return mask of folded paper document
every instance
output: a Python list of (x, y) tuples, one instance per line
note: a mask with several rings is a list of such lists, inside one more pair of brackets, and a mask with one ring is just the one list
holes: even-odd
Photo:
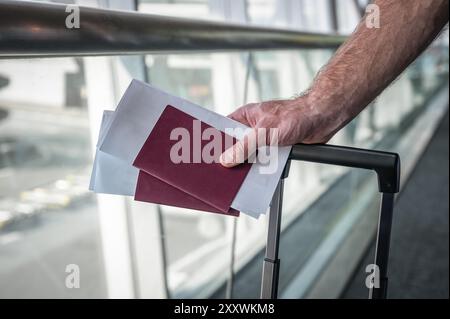
[[(121, 160), (97, 149), (92, 172), (89, 189), (99, 193), (110, 194), (117, 194), (121, 195), (134, 196), (136, 200), (197, 210), (224, 214), (225, 213), (172, 186), (147, 173), (143, 172)], [(106, 131), (112, 119), (113, 111), (104, 111), (99, 136), (101, 137)], [(226, 214), (235, 216), (239, 216), (239, 212), (231, 208)]]
[[(129, 165), (124, 161), (107, 153), (100, 151), (97, 146), (91, 177), (89, 189), (98, 193), (130, 196), (134, 197), (139, 170), (131, 165)], [(99, 140), (105, 135), (110, 124), (113, 118), (114, 111), (104, 111), (100, 128), (99, 136)]]
[[(106, 112), (103, 118), (92, 175), (90, 187), (94, 192), (134, 196), (136, 200), (201, 210), (237, 216), (239, 211), (256, 218), (266, 212), (290, 152), (290, 147), (276, 147), (276, 168), (268, 173), (262, 169), (267, 165), (259, 162), (242, 164), (232, 169), (225, 169), (216, 161), (221, 152), (246, 134), (249, 127), (180, 98), (171, 95), (142, 82), (133, 80), (123, 96), (115, 112)], [(188, 154), (179, 147), (184, 133), (188, 136)], [(222, 142), (218, 145), (211, 142), (218, 139)], [(267, 146), (268, 151), (275, 147)]]

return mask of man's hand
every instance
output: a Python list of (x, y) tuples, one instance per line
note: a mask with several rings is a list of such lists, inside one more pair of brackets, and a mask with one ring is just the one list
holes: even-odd
[(221, 155), (221, 163), (228, 168), (241, 162), (255, 151), (253, 145), (260, 146), (271, 143), (272, 136), (267, 136), (263, 139), (258, 137), (258, 128), (278, 128), (278, 145), (288, 145), (298, 143), (325, 143), (340, 129), (353, 119), (372, 101), (432, 42), (449, 20), (449, 0), (375, 0), (374, 4), (379, 7), (380, 17), (380, 28), (367, 28), (364, 17), (354, 32), (317, 76), (307, 94), (295, 100), (284, 100), (245, 105), (229, 116), (255, 129), (252, 133)]
[[(253, 103), (242, 106), (232, 113), (229, 117), (254, 129), (250, 134), (223, 153), (220, 159), (223, 166), (228, 167), (232, 167), (237, 165), (253, 154), (255, 150), (252, 146), (258, 147), (275, 143), (280, 146), (296, 144), (301, 142), (306, 143), (324, 143), (328, 141), (334, 133), (329, 124), (321, 114), (314, 108), (310, 104), (307, 96), (303, 96), (296, 99), (286, 100), (277, 100), (258, 103)], [(259, 128), (276, 128), (277, 137), (270, 133), (270, 130), (263, 130), (264, 137), (260, 135)]]

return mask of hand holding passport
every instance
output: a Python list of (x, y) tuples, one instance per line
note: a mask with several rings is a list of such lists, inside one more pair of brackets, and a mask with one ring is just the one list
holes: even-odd
[[(230, 136), (225, 133), (226, 129), (242, 128), (245, 134), (246, 127), (241, 124), (182, 99), (170, 95), (141, 82), (133, 80), (120, 102), (115, 112), (106, 112), (103, 118), (91, 180), (90, 189), (96, 192), (120, 195), (134, 195), (135, 200), (235, 216), (239, 216), (239, 210), (255, 218), (266, 212), (290, 150), (289, 146), (277, 148), (279, 169), (273, 174), (261, 174), (259, 170), (260, 163), (244, 163), (232, 169), (222, 167), (218, 159), (226, 147), (226, 140), (235, 142), (244, 136)], [(173, 133), (181, 131), (187, 135), (187, 145), (182, 135)], [(181, 142), (185, 143), (182, 149), (178, 147)], [(184, 160), (180, 161), (180, 155)]]
[[(202, 156), (200, 163), (194, 163), (192, 153), (187, 163), (174, 163), (171, 159), (171, 148), (178, 142), (170, 139), (171, 133), (174, 129), (183, 128), (189, 133), (190, 138), (186, 153), (201, 152), (208, 141), (201, 139), (201, 148), (196, 150), (193, 146), (194, 142), (191, 138), (196, 138), (193, 132), (193, 124), (196, 119), (172, 106), (167, 105), (132, 165), (141, 170), (138, 180), (135, 196), (135, 200), (154, 202), (159, 202), (163, 204), (170, 204), (179, 207), (210, 211), (238, 216), (238, 212), (230, 207), (231, 203), (239, 189), (250, 168), (250, 164), (245, 163), (233, 169), (225, 169), (218, 161), (220, 154), (225, 150), (223, 146), (214, 156), (216, 161), (210, 163), (205, 163)], [(211, 126), (201, 122), (201, 133)], [(149, 183), (148, 179), (158, 179), (159, 186), (153, 181)], [(163, 197), (166, 202), (160, 202)], [(216, 131), (223, 136), (223, 132)]]

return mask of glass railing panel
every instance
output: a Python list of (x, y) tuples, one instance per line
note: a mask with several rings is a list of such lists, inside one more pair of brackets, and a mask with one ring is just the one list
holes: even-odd
[[(0, 279), (2, 286), (1, 294), (6, 297), (23, 296), (37, 297), (56, 296), (107, 296), (104, 264), (97, 204), (94, 196), (86, 190), (92, 163), (91, 123), (88, 118), (89, 100), (95, 92), (88, 90), (85, 77), (94, 65), (77, 58), (29, 60), (0, 60), (0, 115), (1, 147), (0, 248), (1, 260)], [(321, 66), (325, 64), (332, 54), (330, 50), (302, 50), (298, 51), (192, 54), (150, 55), (145, 57), (148, 81), (153, 85), (225, 115), (246, 102), (292, 97), (306, 89)], [(171, 297), (203, 297), (213, 295), (225, 284), (228, 277), (231, 239), (233, 234), (232, 218), (217, 215), (161, 206), (169, 291)], [(444, 45), (434, 45), (383, 94), (355, 120), (333, 139), (331, 143), (376, 148), (392, 133), (401, 134), (404, 121), (425, 107), (425, 103), (448, 78), (448, 54)], [(293, 163), (286, 185), (283, 218), (283, 226), (292, 224), (306, 213), (305, 220), (311, 217), (311, 207), (337, 184), (348, 173), (347, 169), (313, 164)], [(356, 198), (364, 193), (361, 186), (367, 175), (352, 170), (339, 194), (344, 197), (340, 207), (322, 214), (323, 220), (301, 232), (304, 241), (311, 243), (303, 253), (306, 262), (338, 223), (346, 217)], [(238, 274), (264, 248), (266, 220), (263, 216), (258, 221), (244, 215), (238, 219), (235, 269)], [(65, 266), (76, 263), (84, 273), (94, 276), (90, 284), (77, 290), (67, 289), (65, 281)], [(289, 282), (291, 275), (281, 272), (281, 282)], [(104, 204), (117, 197), (105, 197)], [(317, 228), (317, 233), (305, 231)], [(245, 86), (247, 72), (250, 79)], [(21, 279), (25, 271), (28, 278)]]
[[(302, 50), (297, 51), (238, 53), (189, 54), (146, 56), (150, 83), (225, 115), (237, 107), (248, 102), (292, 97), (306, 89), (318, 71), (332, 55), (332, 50)], [(229, 271), (230, 243), (232, 235), (232, 222), (230, 218), (166, 207), (162, 207), (167, 244), (169, 288), (173, 296), (182, 297), (203, 296), (224, 284)], [(436, 49), (432, 49), (416, 63), (354, 121), (330, 141), (336, 144), (371, 148), (376, 147), (391, 132), (400, 128), (405, 118), (422, 105), (425, 98), (421, 92), (433, 92), (444, 77), (438, 73), (445, 69), (445, 59), (428, 57)], [(293, 163), (289, 178), (286, 183), (283, 222), (285, 226), (297, 219), (338, 182), (349, 170), (344, 168), (304, 163)], [(264, 247), (266, 221), (264, 217), (257, 221), (244, 215), (238, 219), (235, 269), (238, 271)], [(339, 194), (344, 197), (339, 211), (329, 213), (335, 220), (324, 220), (322, 225), (315, 225), (325, 231), (316, 238), (318, 244), (350, 210), (355, 197), (361, 196), (361, 178), (366, 179), (367, 174), (353, 170), (345, 181), (344, 191)], [(418, 85), (411, 75), (417, 76), (417, 69), (423, 63), (428, 63), (426, 70), (433, 70), (425, 84)], [(245, 86), (245, 75), (249, 71), (249, 84)], [(429, 85), (433, 80), (437, 85)], [(249, 89), (243, 93), (244, 86)], [(245, 297), (258, 297), (253, 295)]]
[[(106, 232), (99, 223), (99, 205), (87, 188), (92, 162), (92, 153), (96, 122), (87, 116), (95, 109), (113, 109), (130, 78), (137, 76), (128, 69), (130, 60), (145, 62), (145, 74), (140, 78), (157, 87), (225, 115), (244, 103), (293, 97), (306, 89), (317, 72), (333, 54), (332, 50), (291, 50), (285, 51), (148, 55), (141, 61), (140, 57), (118, 58), (77, 58), (34, 60), (0, 60), (0, 229), (0, 276), (1, 296), (42, 297), (60, 296), (77, 297), (106, 296), (106, 269), (120, 259), (110, 255), (104, 262), (102, 249), (112, 243), (100, 242), (100, 231)], [(165, 252), (169, 297), (195, 297), (224, 296), (223, 289), (228, 277), (234, 219), (223, 216), (143, 203), (139, 215), (152, 214), (161, 209), (161, 234), (152, 227), (150, 235), (164, 240), (159, 249)], [(353, 226), (347, 219), (357, 199), (370, 193), (363, 185), (370, 180), (367, 174), (346, 169), (313, 164), (293, 163), (286, 185), (283, 218), (282, 253), (288, 251), (287, 234), (300, 242), (296, 249), (303, 259), (288, 271), (283, 268), (281, 274), (281, 293), (321, 246), (327, 248), (327, 240), (338, 224)], [(426, 107), (426, 102), (448, 78), (448, 45), (434, 45), (370, 106), (330, 142), (337, 144), (373, 148), (381, 146), (392, 133), (401, 138), (404, 122)], [(259, 255), (265, 244), (266, 218), (253, 219), (244, 215), (238, 218), (234, 269), (237, 273), (234, 297), (258, 297), (261, 261)], [(208, 17), (209, 1), (155, 1), (141, 1), (139, 9), (144, 12), (194, 17)], [(135, 234), (129, 249), (134, 257), (124, 261), (133, 269), (134, 291), (148, 287), (151, 277), (141, 276), (141, 268), (133, 266), (145, 253), (132, 245), (146, 246), (146, 238), (140, 236), (145, 231), (134, 232), (133, 222), (125, 218), (117, 225)], [(281, 12), (270, 1), (250, 1), (250, 20), (256, 24), (264, 24)], [(66, 267), (70, 264), (78, 265), (90, 283), (74, 291), (66, 287)], [(108, 91), (93, 89), (86, 82), (102, 75), (102, 80), (112, 78)], [(119, 197), (109, 196), (100, 200), (107, 211), (100, 220), (108, 220), (116, 215), (108, 210)], [(298, 224), (297, 233), (291, 233), (287, 227), (299, 220), (307, 222)], [(340, 190), (336, 195), (328, 195), (327, 206), (320, 201), (334, 189)], [(309, 14), (312, 27), (318, 9), (317, 5)], [(239, 284), (243, 279), (251, 289), (241, 290)], [(243, 267), (255, 263), (258, 269), (253, 272)], [(98, 92), (107, 95), (108, 99), (95, 99)], [(329, 11), (320, 11), (327, 22)], [(122, 213), (134, 210), (125, 204)], [(339, 197), (339, 206), (330, 205)], [(284, 16), (282, 26), (290, 25)], [(151, 260), (151, 264), (160, 264), (160, 260)], [(284, 268), (292, 264), (281, 262)], [(309, 277), (314, 281), (321, 277)], [(142, 296), (138, 293), (129, 296)]]
[[(81, 58), (63, 58), (65, 59), (0, 60), (0, 288), (0, 298), (73, 298), (106, 297), (106, 292), (96, 198), (87, 190), (92, 162), (91, 140), (86, 102), (85, 66)], [(75, 272), (74, 267), (78, 267), (78, 272), (83, 276), (78, 289), (72, 289), (75, 282), (69, 276)]]
[[(313, 164), (295, 164), (299, 167), (298, 175), (291, 175), (286, 183), (286, 193), (291, 195), (285, 197), (286, 209), (284, 216), (289, 213), (289, 208), (292, 207), (291, 215), (297, 217), (282, 234), (280, 253), (282, 258), (280, 278), (280, 296), (292, 297), (293, 288), (302, 297), (328, 298), (334, 290), (342, 278), (349, 278), (352, 274), (352, 260), (357, 260), (364, 246), (362, 243), (345, 246), (359, 248), (349, 252), (341, 253), (337, 258), (341, 258), (346, 253), (347, 262), (334, 260), (336, 254), (344, 245), (344, 240), (353, 240), (352, 234), (359, 233), (364, 242), (368, 243), (372, 240), (377, 223), (379, 199), (374, 175), (367, 172), (342, 168), (335, 171), (326, 171), (328, 166)], [(411, 148), (417, 147), (414, 140), (405, 140), (408, 131), (420, 117), (439, 90), (448, 84), (448, 51), (438, 42), (430, 48), (414, 63), (385, 91), (353, 121), (337, 134), (329, 143), (333, 144), (389, 150), (397, 152), (404, 151), (397, 148), (401, 141), (409, 143)], [(301, 182), (309, 173), (311, 182), (300, 188)], [(407, 155), (401, 159), (405, 167), (411, 164), (411, 160)], [(286, 218), (283, 223), (289, 223), (294, 219)], [(332, 271), (326, 270), (329, 264), (334, 267)], [(298, 204), (288, 204), (296, 199)], [(311, 205), (303, 209), (305, 202)], [(314, 197), (314, 193), (319, 193), (319, 197)], [(368, 298), (366, 294), (360, 298)]]
[(140, 0), (138, 3), (138, 11), (146, 13), (166, 15), (169, 16), (187, 17), (189, 18), (196, 17), (200, 17), (204, 19), (209, 17), (209, 9), (208, 0), (174, 0), (176, 1), (168, 0)]

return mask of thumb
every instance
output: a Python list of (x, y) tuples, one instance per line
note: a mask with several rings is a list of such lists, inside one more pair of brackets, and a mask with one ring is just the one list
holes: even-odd
[(257, 138), (256, 129), (254, 129), (242, 139), (238, 141), (231, 147), (224, 151), (220, 157), (220, 163), (225, 167), (230, 168), (238, 165), (242, 163), (256, 152), (257, 146)]

